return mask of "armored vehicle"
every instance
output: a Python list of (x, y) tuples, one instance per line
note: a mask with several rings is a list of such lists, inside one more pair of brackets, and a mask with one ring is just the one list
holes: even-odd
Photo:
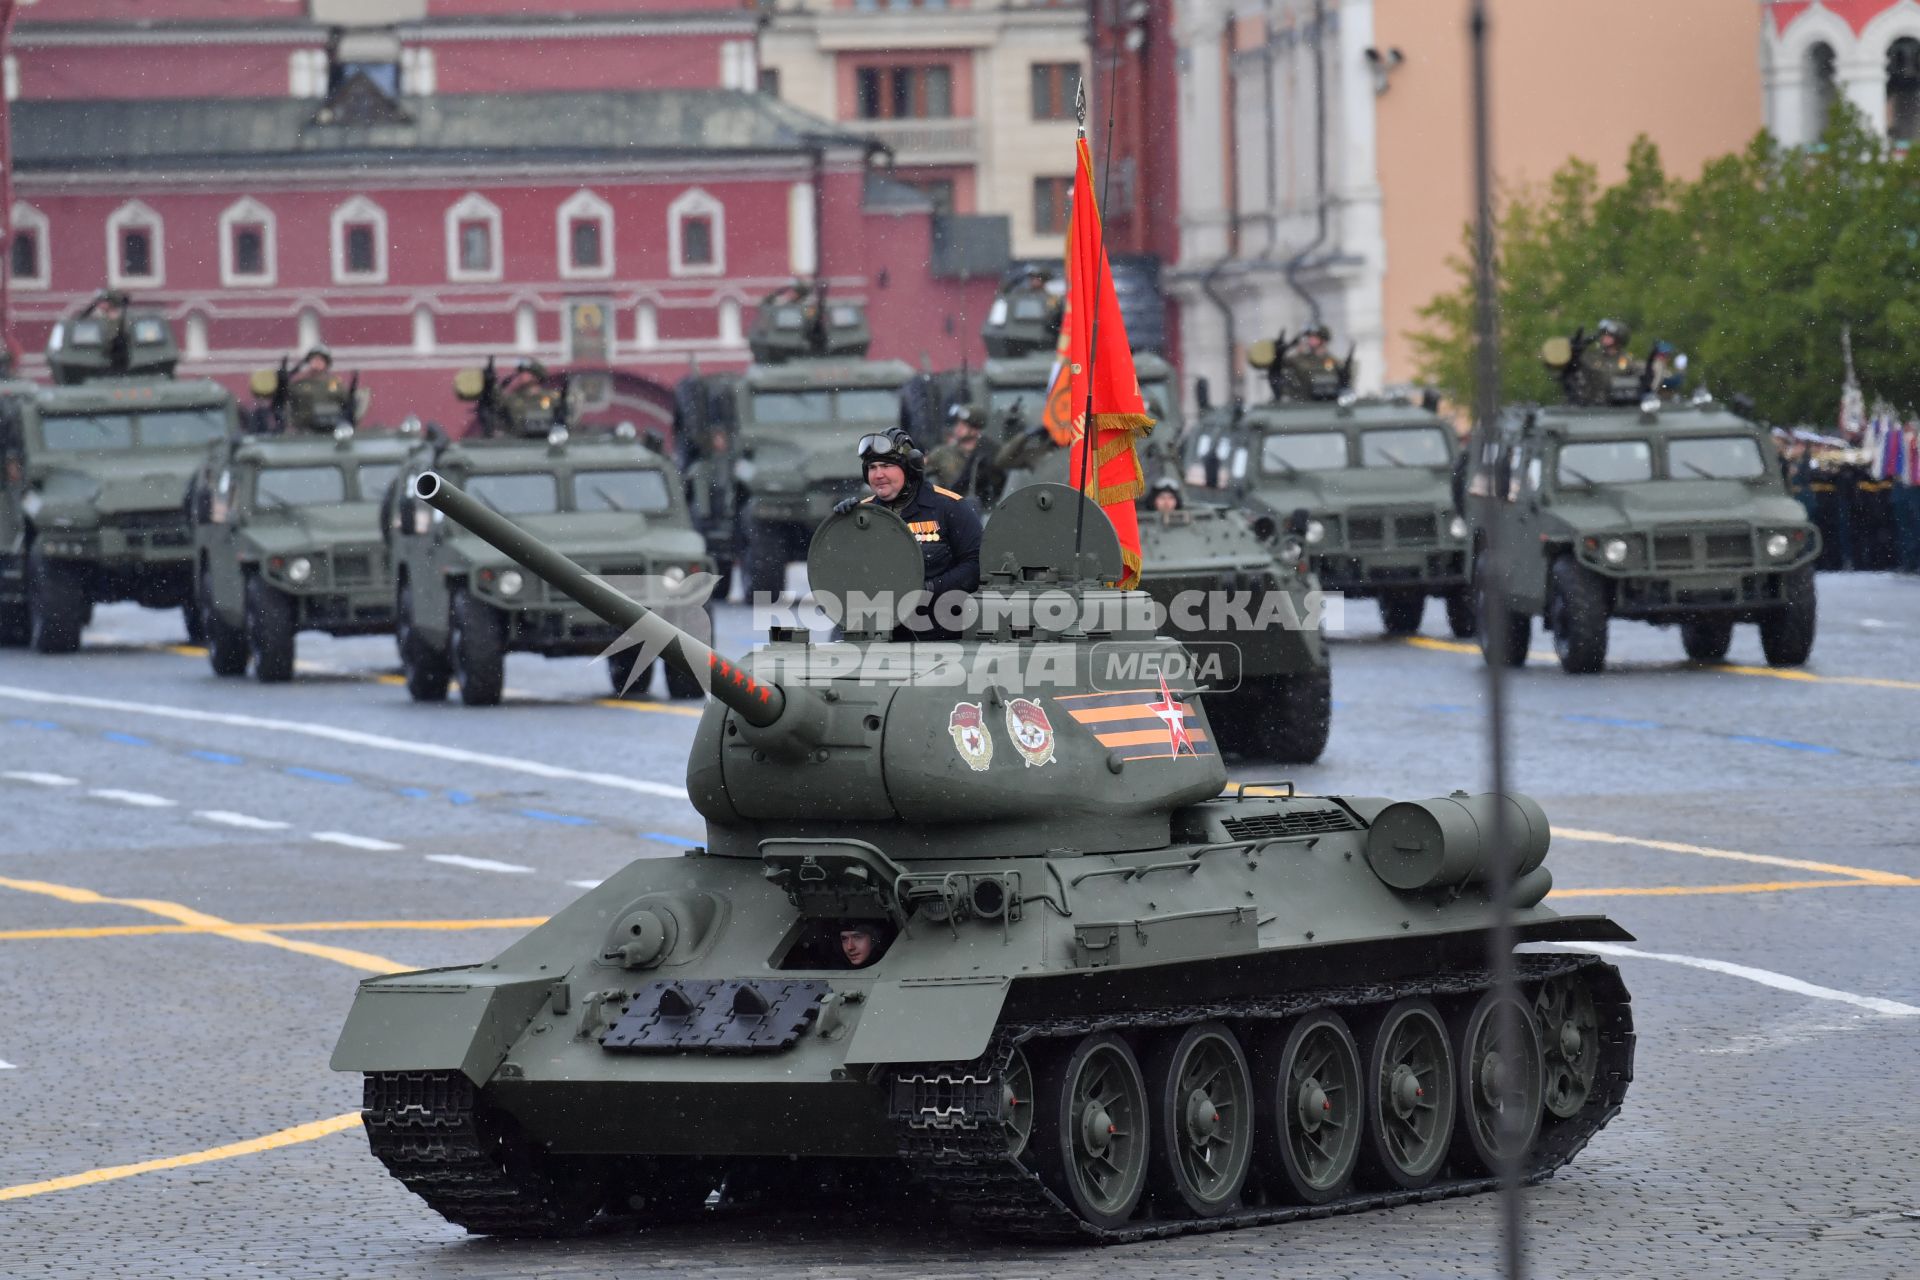
[(344, 422), (319, 430), (236, 437), (213, 447), (192, 492), (196, 594), (210, 665), (220, 675), (243, 675), (250, 661), (261, 682), (283, 682), (293, 675), (297, 633), (310, 629), (337, 635), (384, 633), (393, 629), (394, 581), (381, 533), (380, 506), (417, 437), (411, 434), (359, 432)]
[(172, 375), (178, 354), (167, 319), (159, 310), (131, 306), (125, 295), (104, 293), (53, 329), (47, 351), (54, 387), (18, 382), (0, 384), (0, 644), (29, 644), (44, 654), (76, 651), (96, 603), (131, 599), (149, 607), (183, 607), (190, 635), (198, 639), (196, 611), (191, 607), (193, 549), (186, 502), (187, 485), (210, 444), (230, 434), (238, 419), (233, 397), (213, 381), (176, 381)]
[(1464, 499), (1481, 549), (1496, 523), (1511, 555), (1505, 578), (1495, 580), (1482, 550), (1476, 555), (1475, 586), (1482, 618), (1506, 628), (1508, 661), (1524, 664), (1533, 617), (1544, 617), (1563, 669), (1576, 674), (1600, 671), (1605, 663), (1611, 617), (1679, 625), (1686, 654), (1697, 661), (1718, 662), (1727, 653), (1735, 623), (1756, 622), (1768, 663), (1796, 667), (1809, 657), (1815, 633), (1814, 565), (1822, 549), (1819, 534), (1787, 489), (1770, 434), (1698, 393), (1687, 403), (1667, 403), (1652, 395), (1637, 403), (1517, 408), (1504, 414), (1491, 437), (1475, 441)]
[[(887, 610), (846, 610), (843, 640), (823, 645), (781, 630), (746, 669), (689, 640), (435, 474), (420, 476), (415, 499), (474, 531), (617, 627), (634, 627), (714, 693), (692, 743), (686, 791), (707, 822), (705, 843), (680, 860), (637, 860), (489, 961), (364, 981), (332, 1058), (334, 1069), (365, 1074), (364, 1124), (374, 1155), (440, 1214), (480, 1234), (551, 1235), (577, 1230), (610, 1206), (666, 1220), (697, 1214), (710, 1191), (775, 1178), (817, 1186), (862, 1167), (891, 1180), (917, 1176), (930, 1203), (967, 1208), (980, 1229), (1113, 1241), (1368, 1208), (1494, 1188), (1489, 1169), (1511, 1154), (1530, 1180), (1552, 1174), (1619, 1110), (1632, 1068), (1629, 998), (1615, 968), (1578, 951), (1514, 956), (1518, 997), (1500, 995), (1487, 970), (1494, 858), (1515, 873), (1506, 891), (1518, 940), (1572, 943), (1628, 936), (1604, 916), (1561, 916), (1546, 907), (1548, 822), (1530, 799), (1461, 793), (1423, 800), (1293, 795), (1289, 786), (1229, 786), (1203, 703), (1166, 679), (1107, 681), (1109, 654), (1173, 660), (1178, 642), (1152, 635), (1140, 595), (1111, 590), (1122, 564), (1111, 526), (1091, 509), (1075, 554), (1080, 496), (1063, 486), (1031, 485), (1005, 500), (985, 532), (979, 627), (950, 645), (894, 645)], [(921, 582), (918, 546), (892, 513), (865, 506), (832, 518), (813, 538), (808, 568), (818, 591), (881, 598)]]
[[(386, 533), (395, 575), (395, 632), (409, 693), (418, 701), (443, 700), (453, 679), (468, 705), (492, 705), (503, 695), (505, 655), (512, 650), (554, 656), (602, 654), (622, 633), (511, 564), (508, 558), (405, 494), (412, 478), (431, 468), (458, 478), (478, 500), (513, 516), (605, 577), (650, 578), (658, 591), (675, 591), (713, 566), (689, 521), (678, 474), (670, 460), (644, 445), (631, 430), (576, 435), (554, 421), (537, 396), (522, 397), (534, 411), (513, 420), (515, 433), (423, 440), (408, 458), (387, 510)], [(634, 671), (642, 651), (629, 647), (608, 655), (614, 693), (646, 692), (651, 670)], [(698, 685), (669, 667), (668, 690), (675, 698), (698, 695)], [(477, 371), (464, 371), (456, 388), (464, 394), (483, 385)]]
[(1255, 343), (1248, 359), (1266, 370), (1276, 394), (1271, 402), (1247, 410), (1217, 411), (1197, 425), (1187, 453), (1189, 481), (1217, 486), (1244, 506), (1280, 520), (1304, 510), (1309, 561), (1325, 587), (1354, 598), (1376, 597), (1388, 635), (1407, 635), (1418, 631), (1429, 595), (1443, 598), (1450, 628), (1455, 636), (1472, 636), (1476, 624), (1469, 584), (1467, 521), (1453, 508), (1450, 483), (1460, 448), (1452, 428), (1426, 405), (1405, 401), (1358, 398), (1341, 383), (1315, 389), (1313, 399), (1291, 399), (1280, 394), (1288, 379), (1273, 342)]
[(704, 534), (716, 559), (746, 564), (749, 591), (777, 596), (783, 589), (787, 564), (804, 557), (809, 534), (840, 499), (861, 491), (856, 445), (860, 436), (899, 424), (898, 390), (913, 372), (902, 360), (864, 360), (872, 341), (863, 304), (826, 298), (823, 286), (803, 284), (776, 291), (761, 302), (748, 337), (754, 363), (742, 374), (690, 374), (676, 394), (676, 432), (687, 465), (702, 455), (730, 456), (733, 486), (716, 479), (709, 485), (712, 500), (701, 502)]

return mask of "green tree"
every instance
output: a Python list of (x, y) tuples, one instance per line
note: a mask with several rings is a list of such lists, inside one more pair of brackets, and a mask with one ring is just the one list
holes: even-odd
[[(1920, 365), (1913, 348), (1920, 294), (1920, 155), (1890, 147), (1850, 109), (1838, 110), (1818, 146), (1782, 149), (1763, 133), (1743, 151), (1711, 161), (1691, 182), (1665, 174), (1656, 147), (1643, 136), (1633, 144), (1621, 182), (1602, 188), (1593, 165), (1573, 158), (1544, 187), (1507, 193), (1497, 214), (1497, 280), (1504, 401), (1551, 400), (1559, 394), (1556, 380), (1535, 356), (1545, 339), (1612, 316), (1632, 324), (1638, 353), (1662, 337), (1690, 354), (1692, 378), (1721, 394), (1746, 393), (1771, 420), (1826, 422), (1834, 417), (1843, 377), (1840, 330), (1850, 325), (1859, 377), (1869, 392), (1903, 405), (1920, 404)], [(1422, 307), (1423, 330), (1411, 334), (1423, 377), (1458, 399), (1472, 395), (1473, 287), (1470, 251), (1451, 260), (1461, 284)]]

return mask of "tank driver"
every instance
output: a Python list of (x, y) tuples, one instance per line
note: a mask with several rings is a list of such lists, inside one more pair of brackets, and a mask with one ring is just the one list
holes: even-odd
[[(979, 584), (983, 521), (976, 507), (957, 493), (927, 480), (924, 456), (903, 428), (863, 436), (858, 443), (858, 455), (871, 497), (848, 497), (835, 506), (836, 513), (844, 513), (863, 503), (880, 503), (899, 516), (913, 533), (923, 554), (924, 588), (935, 601), (948, 592), (971, 593)], [(917, 618), (907, 638), (956, 639), (924, 616)]]

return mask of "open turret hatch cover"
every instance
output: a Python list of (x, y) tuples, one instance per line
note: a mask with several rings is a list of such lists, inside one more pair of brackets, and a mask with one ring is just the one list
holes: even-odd
[(925, 586), (924, 558), (910, 529), (891, 509), (871, 501), (829, 518), (816, 529), (807, 556), (808, 585), (824, 611), (850, 635), (890, 630), (898, 619), (899, 607)]
[[(1042, 483), (1018, 488), (1001, 499), (987, 525), (982, 544), (981, 568), (983, 579), (1008, 575), (1015, 581), (1048, 579), (1117, 582), (1125, 571), (1119, 539), (1109, 519), (1100, 507), (1068, 484)], [(1079, 546), (1079, 565), (1073, 564), (1077, 538)], [(1083, 522), (1078, 514), (1083, 503), (1086, 509)]]

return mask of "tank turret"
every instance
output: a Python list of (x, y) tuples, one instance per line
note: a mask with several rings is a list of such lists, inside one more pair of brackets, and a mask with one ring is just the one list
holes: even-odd
[(295, 362), (284, 357), (278, 368), (257, 370), (250, 378), (249, 389), (259, 403), (254, 411), (262, 420), (262, 429), (284, 433), (329, 433), (342, 426), (356, 426), (365, 407), (357, 373), (347, 379), (334, 370), (330, 354), (317, 347)]
[(1011, 359), (1035, 355), (1051, 355), (1057, 346), (1063, 310), (1063, 292), (1057, 279), (1034, 270), (1003, 288), (993, 303), (981, 334), (990, 359)]
[(457, 398), (475, 404), (475, 430), (482, 436), (510, 435), (538, 438), (569, 425), (571, 413), (570, 388), (566, 374), (550, 371), (538, 360), (523, 360), (505, 378), (498, 376), (491, 357), (482, 369), (464, 369), (455, 376), (454, 388)]
[(55, 385), (74, 385), (102, 377), (173, 377), (180, 353), (170, 324), (162, 309), (135, 306), (125, 292), (102, 290), (81, 310), (55, 324), (46, 347), (49, 366)]
[(838, 357), (864, 358), (872, 345), (865, 307), (858, 303), (829, 300), (823, 284), (798, 281), (766, 296), (759, 305), (749, 337), (750, 350), (756, 364), (776, 364), (796, 359)]

